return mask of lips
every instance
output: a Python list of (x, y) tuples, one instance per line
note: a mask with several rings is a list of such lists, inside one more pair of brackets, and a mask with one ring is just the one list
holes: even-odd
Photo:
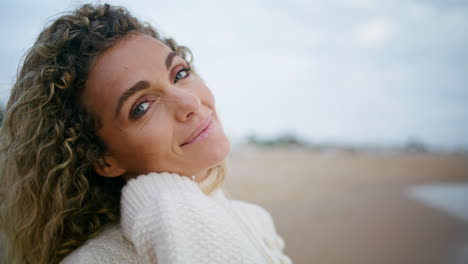
[(201, 122), (199, 126), (195, 129), (187, 140), (182, 144), (179, 146), (183, 146), (188, 144), (195, 139), (207, 129), (210, 124), (212, 120), (212, 116), (211, 114)]

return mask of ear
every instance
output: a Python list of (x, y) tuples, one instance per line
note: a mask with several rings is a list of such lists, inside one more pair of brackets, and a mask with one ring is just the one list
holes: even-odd
[(107, 177), (117, 177), (123, 175), (126, 171), (117, 160), (107, 153), (104, 156), (98, 163), (99, 164), (94, 164), (93, 166), (96, 172), (97, 173), (102, 176)]

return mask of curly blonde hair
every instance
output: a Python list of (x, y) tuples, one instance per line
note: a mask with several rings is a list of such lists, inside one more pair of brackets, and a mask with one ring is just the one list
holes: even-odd
[[(100, 125), (98, 119), (84, 108), (80, 101), (86, 79), (98, 55), (128, 34), (135, 33), (145, 34), (160, 40), (191, 64), (192, 58), (190, 50), (169, 38), (163, 38), (155, 29), (132, 16), (125, 8), (86, 4), (71, 13), (61, 16), (44, 29), (25, 57), (6, 108), (3, 124), (0, 130), (0, 161), (1, 197), (0, 226), (6, 240), (6, 263), (58, 263), (68, 254), (89, 239), (97, 235), (105, 225), (119, 222), (121, 192), (124, 182), (122, 178), (107, 178), (96, 175), (92, 164), (101, 164), (105, 146), (96, 133)], [(224, 161), (220, 167), (216, 185), (221, 185), (225, 174)]]

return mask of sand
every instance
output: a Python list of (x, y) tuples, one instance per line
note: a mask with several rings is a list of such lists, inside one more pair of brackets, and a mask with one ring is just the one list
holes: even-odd
[(264, 207), (272, 214), (279, 234), (284, 238), (286, 245), (285, 253), (297, 264), (315, 263), (326, 264), (406, 263), (417, 264), (445, 263), (454, 264), (468, 263), (468, 222), (409, 197), (408, 190), (415, 185), (441, 182), (468, 183), (468, 155), (406, 154), (397, 153), (389, 154), (344, 153), (337, 152), (329, 153), (295, 150), (239, 148), (231, 153), (228, 160), (228, 175), (223, 189), (233, 198), (253, 202)]

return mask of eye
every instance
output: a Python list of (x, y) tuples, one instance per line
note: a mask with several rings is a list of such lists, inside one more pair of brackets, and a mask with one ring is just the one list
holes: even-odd
[(178, 81), (185, 78), (189, 76), (190, 74), (191, 69), (189, 68), (184, 68), (180, 70), (179, 70), (176, 75), (175, 78), (174, 83), (178, 83), (176, 82)]
[(134, 108), (131, 114), (131, 117), (134, 119), (136, 119), (144, 115), (148, 108), (150, 104), (151, 103), (147, 101), (139, 104)]

